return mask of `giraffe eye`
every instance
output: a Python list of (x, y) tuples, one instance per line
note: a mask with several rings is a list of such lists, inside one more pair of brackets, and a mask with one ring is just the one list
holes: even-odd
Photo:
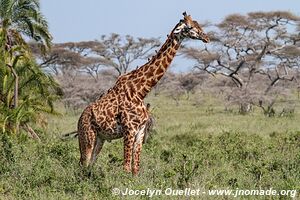
[(193, 27), (189, 25), (188, 25), (184, 28), (189, 31), (189, 30), (193, 29)]

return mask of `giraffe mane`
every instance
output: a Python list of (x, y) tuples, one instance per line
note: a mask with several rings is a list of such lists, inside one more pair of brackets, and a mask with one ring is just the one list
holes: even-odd
[(195, 26), (201, 30), (202, 30), (202, 28), (198, 22), (194, 20), (192, 21), (194, 25)]

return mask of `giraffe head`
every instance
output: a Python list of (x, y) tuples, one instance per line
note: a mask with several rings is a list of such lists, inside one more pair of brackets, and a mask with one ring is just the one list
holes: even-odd
[(180, 20), (180, 21), (175, 28), (173, 32), (173, 33), (181, 38), (188, 38), (201, 40), (206, 43), (208, 43), (210, 40), (208, 36), (203, 30), (197, 21), (194, 21), (191, 17), (191, 16), (186, 14), (186, 12), (184, 12), (183, 15), (184, 15), (184, 19)]

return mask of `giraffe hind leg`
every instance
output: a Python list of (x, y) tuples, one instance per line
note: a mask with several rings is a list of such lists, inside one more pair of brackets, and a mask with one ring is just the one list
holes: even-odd
[(92, 159), (92, 155), (95, 147), (96, 141), (96, 132), (90, 128), (84, 128), (80, 130), (79, 129), (78, 135), (81, 158), (80, 156), (80, 162), (83, 167), (89, 167), (91, 163)]

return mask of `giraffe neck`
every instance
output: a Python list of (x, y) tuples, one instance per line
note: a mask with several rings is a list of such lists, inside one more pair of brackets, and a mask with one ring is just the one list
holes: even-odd
[(153, 56), (151, 60), (136, 70), (135, 69), (132, 73), (133, 81), (134, 88), (136, 89), (135, 91), (139, 97), (143, 99), (151, 90), (157, 83), (162, 77), (165, 73), (167, 69), (170, 65), (175, 56), (177, 51), (179, 48), (182, 41), (182, 38), (176, 37), (174, 33), (173, 35), (173, 30), (170, 35), (155, 56)]

